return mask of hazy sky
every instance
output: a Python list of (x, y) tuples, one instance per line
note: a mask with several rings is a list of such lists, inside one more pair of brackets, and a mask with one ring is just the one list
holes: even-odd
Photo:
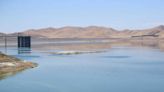
[(29, 29), (36, 28), (53, 27), (74, 26), (87, 26), (96, 25), (101, 26), (112, 27), (118, 29), (126, 29), (128, 28), (133, 29), (138, 28), (138, 29), (151, 27), (164, 24), (164, 0), (0, 0), (0, 32), (5, 32), (9, 33), (10, 32), (23, 31)]

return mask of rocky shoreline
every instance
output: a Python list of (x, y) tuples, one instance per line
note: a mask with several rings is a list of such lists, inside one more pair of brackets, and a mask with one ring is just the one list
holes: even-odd
[(17, 58), (10, 56), (4, 54), (0, 52), (0, 77), (6, 75), (4, 74), (13, 73), (27, 69), (37, 67), (37, 64), (32, 62), (27, 62)]

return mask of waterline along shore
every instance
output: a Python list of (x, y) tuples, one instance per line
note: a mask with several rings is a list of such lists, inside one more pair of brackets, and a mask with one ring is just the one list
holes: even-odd
[(0, 77), (2, 77), (6, 75), (8, 75), (8, 73), (12, 74), (13, 72), (13, 74), (19, 71), (20, 71), (31, 68), (37, 67), (37, 63), (30, 62), (24, 61), (20, 59), (10, 56), (4, 54), (0, 52)]

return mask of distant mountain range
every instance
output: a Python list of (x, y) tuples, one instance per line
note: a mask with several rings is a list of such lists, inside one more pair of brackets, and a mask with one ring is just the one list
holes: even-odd
[[(140, 37), (155, 37), (164, 38), (164, 25), (162, 25), (152, 28), (140, 30), (128, 30), (130, 29), (120, 31), (112, 28), (102, 27), (97, 26), (81, 27), (66, 27), (58, 28), (54, 28), (48, 27), (50, 28), (34, 29), (27, 30), (25, 31), (20, 33), (20, 34), (29, 35), (36, 37), (54, 38), (123, 38)], [(9, 35), (13, 35), (18, 33), (11, 33), (13, 34), (9, 34)]]

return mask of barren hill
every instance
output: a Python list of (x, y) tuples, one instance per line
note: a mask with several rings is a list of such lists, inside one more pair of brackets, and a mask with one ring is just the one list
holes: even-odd
[(164, 38), (164, 26), (162, 25), (158, 26), (153, 28), (140, 30), (128, 30), (130, 29), (119, 31), (112, 28), (102, 27), (97, 26), (81, 27), (71, 27), (67, 26), (69, 27), (55, 28), (51, 28), (53, 27), (38, 29), (32, 29), (22, 32), (22, 34), (26, 34), (37, 37), (54, 38), (131, 38), (133, 36), (140, 36), (145, 35), (154, 37), (152, 36), (159, 36), (160, 38)]
[(84, 27), (86, 28), (78, 27), (69, 27), (57, 28), (59, 29), (55, 28), (47, 28), (35, 30), (35, 29), (28, 30), (22, 33), (35, 36), (38, 36), (50, 38), (109, 38), (111, 34), (115, 33), (117, 31), (111, 28), (99, 27), (95, 26), (91, 26), (89, 27)]

